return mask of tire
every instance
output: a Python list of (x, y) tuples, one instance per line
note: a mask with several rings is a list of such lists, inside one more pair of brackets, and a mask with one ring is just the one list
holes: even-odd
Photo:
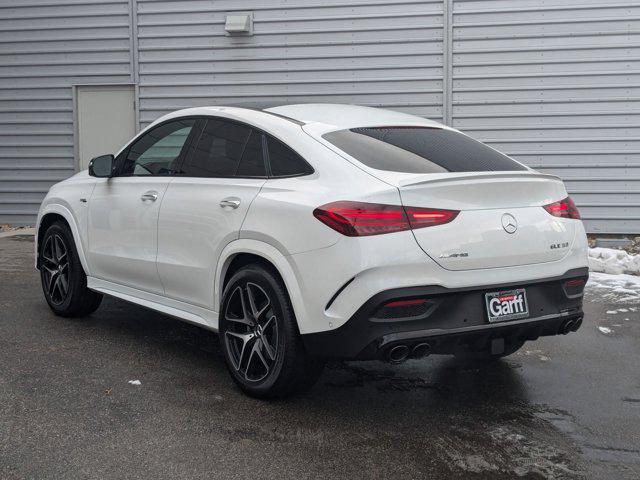
[(493, 354), (488, 350), (475, 351), (468, 349), (463, 349), (455, 352), (455, 357), (462, 361), (473, 361), (488, 362), (495, 361), (512, 354), (519, 350), (524, 345), (525, 341), (520, 341), (508, 344), (505, 344), (505, 348), (503, 352), (499, 354)]
[(80, 262), (72, 235), (67, 225), (61, 222), (55, 222), (46, 230), (39, 248), (39, 266), (42, 287), (45, 298), (51, 309), (55, 314), (64, 317), (84, 317), (94, 312), (99, 306), (102, 300), (102, 295), (87, 288), (86, 275)]
[(285, 286), (277, 274), (261, 264), (252, 264), (242, 268), (231, 277), (224, 290), (219, 325), (220, 344), (231, 376), (242, 391), (255, 398), (282, 398), (308, 389), (316, 383), (324, 368), (324, 362), (307, 354), (299, 334), (296, 319)]

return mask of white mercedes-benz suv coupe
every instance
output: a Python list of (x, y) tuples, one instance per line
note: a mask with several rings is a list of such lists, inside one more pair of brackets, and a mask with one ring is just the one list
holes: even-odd
[(117, 154), (95, 157), (87, 170), (53, 186), (42, 203), (38, 219), (36, 255), (46, 301), (58, 316), (86, 316), (97, 309), (105, 293), (217, 331), (230, 374), (243, 391), (257, 397), (281, 397), (314, 385), (327, 359), (400, 361), (432, 354), (451, 354), (476, 361), (510, 355), (530, 339), (576, 331), (582, 323), (582, 297), (588, 271), (586, 234), (577, 210), (559, 178), (537, 172), (454, 129), (425, 119), (392, 111), (348, 105), (305, 104), (259, 110), (225, 107), (192, 108), (168, 114), (147, 127)]

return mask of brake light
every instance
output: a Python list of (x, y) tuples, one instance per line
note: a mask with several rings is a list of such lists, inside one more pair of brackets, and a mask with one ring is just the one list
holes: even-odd
[(455, 219), (459, 212), (454, 210), (434, 209), (430, 209), (415, 207), (404, 207), (405, 210), (412, 228), (413, 229), (448, 223)]
[(550, 214), (557, 217), (565, 218), (580, 219), (580, 214), (572, 199), (569, 196), (564, 199), (544, 206), (542, 207)]
[(346, 236), (368, 236), (403, 231), (448, 223), (454, 219), (459, 212), (451, 210), (433, 209), (414, 207), (346, 201), (338, 201), (321, 206), (315, 209), (313, 213), (316, 218), (331, 228)]

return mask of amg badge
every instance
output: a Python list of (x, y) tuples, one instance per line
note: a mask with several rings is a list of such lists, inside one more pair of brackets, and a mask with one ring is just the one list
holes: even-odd
[(486, 305), (489, 322), (497, 322), (525, 318), (529, 316), (525, 289), (516, 289), (516, 290), (493, 292), (485, 294)]
[(458, 252), (454, 253), (443, 253), (439, 255), (439, 258), (464, 258), (469, 257), (469, 253), (467, 252)]

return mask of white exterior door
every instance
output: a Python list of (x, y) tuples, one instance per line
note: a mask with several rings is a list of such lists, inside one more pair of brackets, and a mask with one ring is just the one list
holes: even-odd
[[(123, 178), (99, 179), (90, 200), (88, 228), (89, 259), (92, 275), (101, 279), (153, 293), (162, 294), (163, 290), (159, 280), (155, 263), (157, 252), (157, 228), (159, 207), (171, 177), (121, 177)], [(143, 199), (146, 194), (148, 199)]]
[(158, 271), (167, 296), (202, 307), (211, 309), (213, 305), (214, 281), (217, 262), (221, 252), (226, 245), (239, 237), (240, 230), (249, 207), (265, 182), (265, 179), (201, 178), (178, 178), (170, 184), (162, 204), (158, 225)]
[(263, 156), (263, 137), (261, 133), (246, 125), (214, 118), (208, 118), (197, 143), (191, 147), (180, 167), (181, 175), (176, 176), (168, 188), (161, 207), (158, 225), (158, 271), (167, 296), (209, 309), (213, 307), (216, 266), (221, 252), (228, 243), (239, 238), (241, 228), (249, 207), (266, 181), (266, 169)]
[(94, 157), (105, 154), (114, 154), (136, 134), (135, 121), (135, 106), (134, 87), (126, 85), (122, 86), (80, 86), (76, 87), (76, 126), (78, 146), (78, 171), (87, 169), (89, 161)]
[(98, 278), (152, 293), (163, 294), (164, 290), (159, 278), (156, 263), (158, 247), (157, 232), (160, 206), (168, 186), (174, 178), (175, 169), (188, 142), (195, 120), (185, 119), (166, 122), (148, 131), (139, 138), (118, 157), (118, 172), (114, 178), (98, 180), (89, 203), (88, 236), (89, 253), (88, 258), (92, 275)]

